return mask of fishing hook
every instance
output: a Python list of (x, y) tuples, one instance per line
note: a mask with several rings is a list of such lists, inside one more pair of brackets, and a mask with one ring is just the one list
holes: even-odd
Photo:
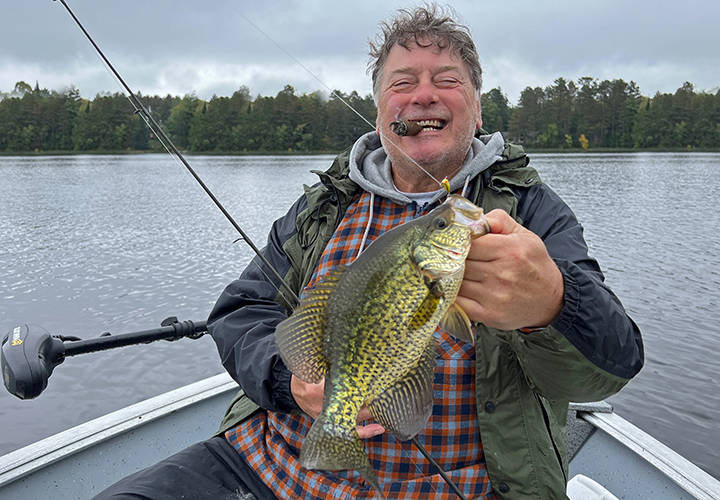
[(157, 123), (150, 113), (143, 105), (105, 55), (64, 0), (59, 0), (85, 35), (128, 94), (128, 98), (137, 112), (142, 116), (145, 123), (160, 139), (164, 146), (172, 151), (182, 163), (241, 236), (244, 241), (248, 244), (285, 290), (296, 304), (300, 302), (299, 298), (270, 263), (262, 254), (260, 250), (252, 241), (194, 170), (174, 144)]

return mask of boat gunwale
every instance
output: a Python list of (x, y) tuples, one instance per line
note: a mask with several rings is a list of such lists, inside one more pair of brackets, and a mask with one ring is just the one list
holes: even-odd
[[(225, 372), (137, 403), (59, 433), (0, 457), (0, 488), (84, 450), (180, 410), (222, 394), (239, 389), (237, 383)], [(590, 424), (595, 430), (603, 432), (648, 463), (681, 488), (699, 500), (715, 500), (720, 498), (720, 482), (705, 471), (620, 416), (614, 413), (612, 407), (605, 402), (580, 404), (570, 403), (570, 412), (576, 414), (577, 418)], [(591, 434), (585, 436), (585, 445), (591, 438)]]
[(222, 393), (238, 389), (237, 383), (225, 372), (148, 399), (71, 428), (0, 457), (0, 488), (45, 467), (95, 445), (162, 417)]
[(693, 463), (664, 444), (613, 412), (583, 411), (582, 405), (577, 405), (577, 415), (597, 429), (606, 433), (639, 456), (698, 500), (715, 500), (720, 499), (720, 482), (712, 476)]

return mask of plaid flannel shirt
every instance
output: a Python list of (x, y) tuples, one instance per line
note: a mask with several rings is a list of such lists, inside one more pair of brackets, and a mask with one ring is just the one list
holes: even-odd
[[(475, 346), (457, 340), (439, 329), (434, 333), (438, 346), (434, 383), (434, 408), (427, 425), (416, 437), (469, 499), (495, 499), (488, 477), (476, 417), (475, 364)], [(280, 499), (374, 498), (378, 493), (355, 471), (306, 470), (299, 465), (298, 457), (304, 438), (313, 422), (304, 414), (295, 415), (269, 411), (258, 413), (226, 433), (226, 438)], [(419, 499), (442, 498), (455, 495), (411, 442), (399, 442), (390, 432), (365, 440), (367, 454), (387, 498)], [(368, 224), (371, 197), (368, 192), (356, 196), (325, 250), (309, 286), (335, 266), (352, 263), (361, 250), (361, 243)], [(403, 206), (381, 197), (375, 197), (366, 246), (389, 229), (427, 212), (431, 207), (418, 207), (414, 204)]]

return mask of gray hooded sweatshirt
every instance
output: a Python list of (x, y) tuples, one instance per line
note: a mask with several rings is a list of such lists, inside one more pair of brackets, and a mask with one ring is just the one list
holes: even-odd
[[(379, 136), (374, 131), (364, 135), (356, 141), (351, 150), (350, 157), (350, 170), (349, 177), (365, 190), (376, 195), (385, 197), (401, 205), (408, 204), (414, 201), (408, 195), (397, 190), (392, 179), (391, 166), (390, 160), (382, 146)], [(473, 139), (470, 149), (461, 170), (450, 181), (450, 192), (455, 191), (463, 187), (469, 181), (501, 158), (504, 146), (504, 140), (500, 131), (489, 135), (485, 135)], [(429, 204), (439, 200), (447, 193), (441, 188), (430, 197)], [(427, 198), (426, 192), (423, 198)]]

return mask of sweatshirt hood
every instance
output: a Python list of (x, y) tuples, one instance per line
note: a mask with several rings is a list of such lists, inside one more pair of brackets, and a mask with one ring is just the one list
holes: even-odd
[[(397, 190), (392, 179), (390, 160), (382, 147), (380, 139), (376, 132), (369, 132), (358, 139), (353, 146), (350, 155), (350, 168), (349, 177), (366, 191), (389, 199), (396, 203), (403, 205), (413, 202), (408, 196)], [(450, 181), (450, 187), (451, 193), (463, 187), (468, 179), (472, 179), (500, 159), (504, 148), (504, 140), (500, 131), (489, 135), (485, 135), (473, 139), (469, 152), (461, 169)], [(447, 193), (441, 187), (431, 199), (431, 203), (440, 199)]]

